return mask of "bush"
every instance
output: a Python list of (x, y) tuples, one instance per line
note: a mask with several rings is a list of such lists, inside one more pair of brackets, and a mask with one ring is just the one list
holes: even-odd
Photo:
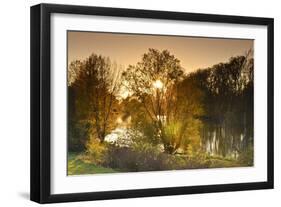
[[(110, 143), (101, 143), (97, 138), (91, 138), (86, 145), (87, 149), (85, 154), (80, 159), (87, 163), (90, 163), (108, 168), (111, 168), (119, 171), (128, 172), (151, 171), (171, 170), (192, 169), (196, 169), (213, 167), (234, 166), (234, 161), (213, 157), (208, 157), (205, 153), (198, 151), (186, 154), (170, 154), (163, 152), (163, 146), (148, 142), (149, 139), (137, 131), (130, 130), (124, 135), (125, 137), (116, 142)], [(250, 160), (241, 156), (241, 162), (248, 161)]]
[(147, 141), (147, 138), (142, 134), (136, 131), (129, 131), (126, 136), (130, 136), (132, 141), (131, 141), (129, 146), (121, 145), (117, 143), (114, 145), (110, 145), (107, 152), (107, 156), (106, 161), (104, 164), (108, 167), (115, 168), (126, 171), (144, 171), (161, 170), (166, 169), (167, 166), (165, 165), (166, 161), (166, 154), (162, 153), (160, 145), (156, 145)]
[(182, 145), (181, 141), (183, 136), (182, 123), (180, 122), (173, 122), (165, 125), (165, 126), (163, 129), (164, 133), (165, 137), (164, 135), (165, 150), (171, 154), (175, 153), (178, 147)]
[(205, 167), (211, 165), (205, 162), (205, 157), (201, 153), (195, 154), (193, 152), (193, 156), (185, 155), (174, 154), (170, 154), (163, 152), (163, 146), (148, 142), (149, 139), (141, 133), (131, 130), (125, 135), (131, 137), (130, 145), (127, 146), (116, 143), (112, 145), (108, 145), (108, 148), (105, 160), (106, 161), (102, 164), (106, 167), (108, 167), (122, 171), (128, 172), (149, 171), (171, 170), (199, 168)]
[(94, 164), (99, 165), (103, 164), (105, 162), (106, 156), (108, 149), (105, 143), (101, 143), (99, 139), (95, 138), (90, 138), (86, 145), (86, 153), (83, 159), (86, 161), (90, 162)]
[(89, 137), (89, 130), (90, 126), (88, 123), (81, 121), (77, 121), (70, 120), (68, 126), (67, 131), (68, 129), (68, 150), (71, 152), (81, 152), (85, 150), (86, 139), (87, 141)]
[(154, 145), (150, 143), (139, 141), (140, 142), (135, 142), (132, 147), (132, 153), (135, 157), (137, 164), (137, 171), (141, 171), (163, 170), (166, 169), (166, 162), (165, 162), (167, 155), (161, 152), (159, 145)]
[(249, 147), (240, 154), (238, 158), (238, 162), (243, 165), (248, 166), (253, 166), (254, 162), (254, 150), (252, 146), (250, 147)]
[(105, 162), (103, 163), (105, 167), (109, 167), (115, 169), (119, 169), (122, 171), (137, 171), (136, 164), (135, 156), (133, 154), (130, 148), (124, 147), (119, 147), (114, 145), (110, 145), (108, 149), (108, 152), (106, 156)]

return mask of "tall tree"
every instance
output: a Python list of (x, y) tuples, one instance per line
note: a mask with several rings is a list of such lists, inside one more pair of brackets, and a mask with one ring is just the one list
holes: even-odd
[[(115, 121), (115, 117), (117, 110), (113, 108), (116, 107), (117, 102), (115, 96), (119, 88), (120, 83), (118, 79), (120, 75), (117, 65), (111, 62), (109, 58), (104, 57), (100, 55), (93, 54), (81, 63), (76, 61), (70, 64), (69, 70), (75, 71), (75, 76), (71, 79), (70, 85), (73, 91), (75, 98), (75, 109), (78, 115), (77, 118), (79, 120), (86, 120), (92, 127), (91, 133), (95, 135), (102, 143), (106, 135), (114, 126)], [(76, 65), (79, 68), (75, 68)]]
[(187, 102), (184, 103), (183, 99), (178, 97), (183, 97), (179, 92), (179, 83), (183, 80), (184, 76), (183, 70), (178, 59), (167, 50), (160, 51), (155, 49), (149, 49), (149, 51), (142, 56), (142, 60), (133, 66), (131, 64), (123, 74), (124, 81), (128, 89), (131, 93), (142, 105), (147, 115), (155, 128), (155, 135), (163, 144), (166, 152), (173, 153), (181, 146), (186, 135), (187, 123), (187, 115), (191, 110), (184, 110), (181, 104), (183, 104), (188, 108)]

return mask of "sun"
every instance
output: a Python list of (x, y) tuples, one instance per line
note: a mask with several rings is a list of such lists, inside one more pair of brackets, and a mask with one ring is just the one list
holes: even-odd
[(120, 88), (118, 95), (121, 99), (125, 99), (132, 94), (130, 92), (127, 88), (123, 86), (121, 87)]
[(153, 87), (157, 89), (162, 89), (163, 88), (163, 84), (161, 80), (155, 80), (157, 81), (153, 82)]

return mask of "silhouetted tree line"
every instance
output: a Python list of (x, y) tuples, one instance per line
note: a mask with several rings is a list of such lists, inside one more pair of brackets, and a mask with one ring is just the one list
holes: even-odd
[(230, 155), (236, 156), (241, 153), (252, 151), (253, 145), (253, 129), (254, 121), (253, 117), (254, 111), (254, 97), (253, 80), (254, 68), (252, 55), (252, 51), (250, 51), (244, 56), (232, 57), (227, 63), (221, 63), (206, 69), (199, 70), (189, 75), (186, 81), (192, 80), (196, 86), (203, 92), (203, 98), (204, 116), (197, 117), (204, 123), (201, 131), (201, 139), (204, 150), (212, 154), (218, 154), (223, 156)]

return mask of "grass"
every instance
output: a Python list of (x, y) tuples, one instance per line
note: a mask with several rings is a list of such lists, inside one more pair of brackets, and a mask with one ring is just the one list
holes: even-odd
[[(68, 175), (78, 175), (108, 173), (124, 172), (124, 169), (116, 169), (108, 168), (96, 165), (91, 163), (85, 159), (83, 158), (83, 154), (71, 153), (68, 156)], [(232, 159), (228, 158), (224, 158), (217, 156), (206, 156), (203, 161), (199, 159), (199, 160), (195, 158), (190, 160), (188, 163), (184, 162), (183, 163), (178, 169), (194, 169), (215, 168), (220, 168), (237, 167), (250, 166), (248, 165), (239, 163), (237, 160)], [(126, 172), (128, 172), (127, 169)]]
[(224, 158), (220, 158), (216, 157), (214, 158), (210, 158), (209, 160), (211, 163), (209, 167), (210, 168), (219, 168), (236, 167), (242, 167), (243, 165), (234, 160)]
[(68, 175), (78, 175), (89, 174), (106, 173), (110, 173), (119, 172), (115, 170), (114, 169), (97, 166), (93, 164), (84, 162), (84, 161), (79, 158), (79, 154), (76, 154), (72, 153), (68, 155)]

